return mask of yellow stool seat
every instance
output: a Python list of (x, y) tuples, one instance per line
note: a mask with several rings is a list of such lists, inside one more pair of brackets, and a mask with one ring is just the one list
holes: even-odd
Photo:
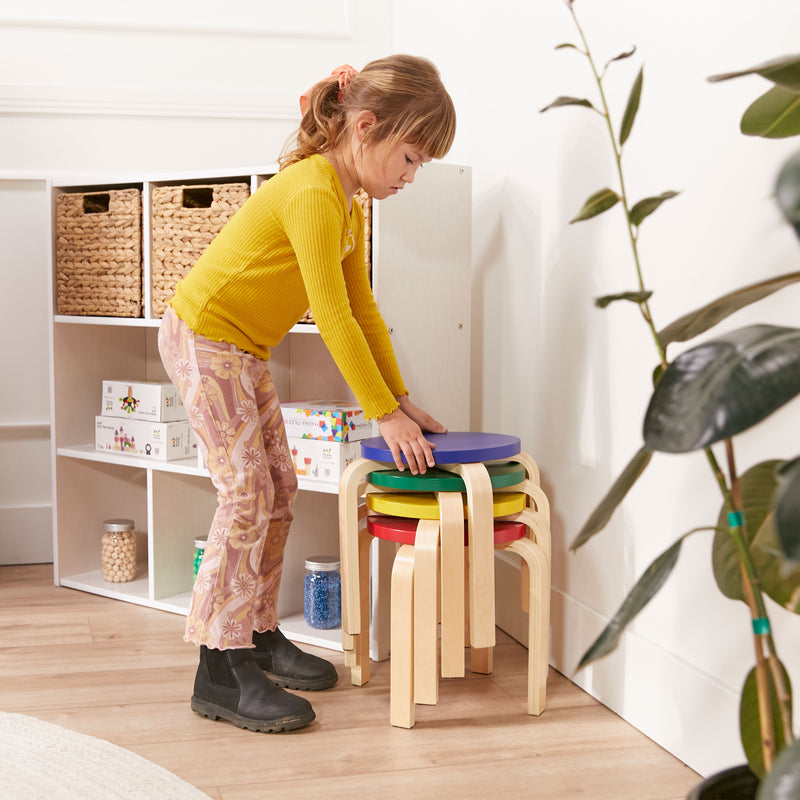
[[(440, 503), (435, 494), (421, 493), (371, 493), (366, 496), (367, 507), (372, 511), (383, 515), (422, 519), (440, 519)], [(526, 505), (526, 495), (521, 492), (499, 492), (493, 494), (493, 516), (497, 518), (522, 512)], [(463, 504), (465, 520), (468, 516), (468, 506), (465, 498)]]

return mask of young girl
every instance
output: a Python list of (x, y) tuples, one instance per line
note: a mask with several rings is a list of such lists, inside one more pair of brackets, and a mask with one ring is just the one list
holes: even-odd
[(455, 133), (455, 109), (434, 65), (425, 59), (398, 55), (370, 62), (361, 72), (342, 66), (301, 98), (302, 119), (294, 149), (283, 156), (279, 173), (261, 185), (215, 239), (178, 287), (159, 329), (159, 348), (166, 370), (180, 392), (219, 497), (188, 615), (185, 639), (201, 647), (191, 706), (197, 713), (257, 731), (291, 730), (307, 725), (316, 717), (308, 701), (284, 688), (314, 690), (332, 687), (338, 678), (333, 664), (297, 649), (279, 630), (276, 609), (284, 553), (297, 486), (277, 395), (269, 371), (269, 354), (309, 307), (323, 339), (366, 415), (376, 420), (400, 470), (404, 455), (412, 474), (435, 464), (423, 431), (444, 432), (446, 428), (411, 402), (398, 368), (386, 327), (377, 309), (365, 269), (363, 212), (352, 197), (361, 189), (382, 201), (412, 182), (421, 164), (447, 154)]

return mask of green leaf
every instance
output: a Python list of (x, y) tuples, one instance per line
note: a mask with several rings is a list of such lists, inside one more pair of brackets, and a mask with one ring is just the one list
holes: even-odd
[(786, 220), (794, 227), (796, 233), (800, 236), (800, 151), (787, 160), (782, 167), (776, 182), (776, 199)]
[(614, 191), (609, 188), (604, 188), (595, 193), (587, 199), (577, 216), (569, 222), (572, 223), (589, 219), (602, 213), (611, 208), (620, 201), (620, 197)]
[(647, 569), (637, 582), (616, 613), (600, 635), (584, 654), (576, 668), (576, 671), (612, 652), (618, 645), (619, 639), (627, 626), (647, 604), (663, 585), (677, 562), (683, 538), (680, 539), (657, 558)]
[(607, 61), (603, 69), (603, 73), (605, 73), (609, 66), (614, 62), (626, 59), (634, 55), (636, 51), (636, 47), (634, 45), (630, 50), (622, 53), (614, 57)]
[(739, 71), (715, 75), (708, 78), (709, 81), (716, 82), (747, 75), (758, 74), (774, 83), (800, 92), (800, 55), (791, 55), (777, 58), (748, 69)]
[(660, 342), (664, 349), (672, 342), (689, 340), (711, 328), (735, 312), (787, 286), (800, 281), (800, 271), (786, 274), (744, 287), (721, 297), (683, 316), (666, 327), (657, 334)]
[(595, 300), (595, 306), (599, 308), (605, 308), (613, 302), (620, 301), (629, 301), (637, 304), (641, 304), (647, 301), (652, 295), (652, 291), (630, 291), (617, 294), (600, 297)]
[(630, 211), (629, 216), (630, 222), (634, 225), (639, 226), (644, 219), (655, 211), (663, 202), (674, 197), (679, 193), (675, 191), (667, 191), (658, 196), (645, 198), (637, 202)]
[(644, 471), (652, 458), (653, 453), (645, 448), (641, 448), (634, 456), (617, 479), (601, 502), (592, 513), (569, 548), (574, 551), (583, 545), (593, 536), (604, 528), (615, 510)]
[[(782, 466), (777, 474), (778, 486), (774, 496), (775, 529), (784, 553), (795, 562), (800, 561), (800, 458), (796, 458)], [(796, 569), (800, 572), (800, 564), (796, 564)]]
[(624, 144), (629, 137), (639, 106), (642, 88), (643, 78), (643, 66), (639, 72), (632, 87), (622, 121), (620, 130), (619, 139), (620, 146)]
[[(755, 671), (754, 667), (748, 674), (742, 691), (740, 703), (740, 728), (743, 747), (751, 770), (762, 779), (766, 772), (763, 757), (761, 726)], [(785, 748), (786, 741), (772, 672), (767, 668), (769, 699), (772, 712), (772, 729), (768, 734), (775, 744), (775, 753)], [(791, 686), (789, 677), (783, 664), (778, 661), (778, 666), (782, 670), (787, 687)]]
[(554, 48), (555, 50), (566, 49), (574, 49), (582, 53), (585, 52), (579, 48), (579, 47), (572, 43), (561, 43)]
[[(800, 614), (800, 565), (787, 560), (782, 552), (774, 524), (774, 515), (771, 509), (778, 482), (776, 470), (785, 463), (779, 459), (758, 463), (746, 471), (739, 479), (745, 525), (742, 530), (744, 538), (762, 588), (771, 599), (788, 610)], [(738, 550), (730, 534), (727, 516), (732, 507), (725, 503), (720, 512), (712, 549), (712, 561), (714, 576), (720, 591), (727, 597), (745, 602), (742, 586), (741, 561)]]
[(684, 352), (669, 365), (653, 394), (644, 421), (645, 446), (652, 450), (677, 453), (698, 450), (747, 430), (800, 393), (800, 329), (766, 325), (754, 325), (733, 331)]
[(582, 106), (587, 107), (593, 110), (596, 110), (593, 105), (588, 99), (565, 96), (560, 96), (547, 106), (540, 109), (540, 114), (554, 107), (571, 106)]
[(752, 103), (745, 112), (742, 118), (740, 126), (741, 132), (746, 135), (768, 138), (785, 138), (800, 134), (800, 94), (780, 86), (775, 86)]
[(778, 757), (773, 763), (772, 768), (760, 785), (755, 800), (796, 800), (800, 795), (800, 738), (796, 740), (782, 750)]

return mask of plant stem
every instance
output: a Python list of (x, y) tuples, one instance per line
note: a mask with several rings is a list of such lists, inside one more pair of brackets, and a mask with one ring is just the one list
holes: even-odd
[[(771, 708), (766, 672), (768, 667), (774, 683), (786, 743), (793, 741), (791, 699), (777, 653), (759, 579), (747, 544), (746, 529), (741, 491), (736, 466), (732, 439), (727, 439), (725, 444), (729, 470), (731, 489), (726, 501), (732, 510), (741, 514), (741, 526), (731, 525), (730, 532), (738, 551), (741, 566), (743, 591), (754, 623), (753, 633), (756, 658), (756, 676), (760, 716), (762, 720), (762, 743), (764, 747), (765, 766), (769, 770), (774, 752), (775, 743), (772, 739)], [(767, 756), (768, 745), (770, 749), (769, 762)], [(767, 721), (770, 728), (764, 728)], [(765, 661), (764, 650), (768, 653)], [(759, 632), (763, 626), (765, 632)]]
[[(630, 213), (622, 165), (621, 148), (618, 144), (612, 125), (610, 112), (603, 86), (602, 78), (597, 69), (587, 40), (573, 7), (570, 2), (569, 8), (585, 49), (585, 54), (588, 60), (599, 91), (603, 109), (602, 114), (605, 118), (611, 142), (618, 173), (621, 200), (625, 213), (626, 224), (630, 241), (638, 280), (639, 290), (645, 292), (645, 287), (638, 249), (638, 238), (630, 219)], [(644, 300), (638, 304), (644, 319), (650, 331), (659, 354), (662, 367), (667, 368), (666, 353), (660, 342), (650, 310), (648, 301)]]

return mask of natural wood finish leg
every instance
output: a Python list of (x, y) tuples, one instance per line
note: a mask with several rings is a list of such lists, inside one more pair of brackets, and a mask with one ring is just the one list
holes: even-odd
[(434, 706), (438, 701), (438, 635), (437, 598), (440, 524), (438, 520), (423, 520), (418, 523), (414, 547), (414, 607), (413, 627), (414, 649), (414, 702)]
[(516, 514), (504, 518), (510, 521), (521, 522), (528, 528), (530, 534), (528, 538), (535, 541), (542, 550), (549, 565), (551, 561), (551, 537), (549, 528), (542, 519), (539, 513), (530, 509), (526, 509)]
[[(360, 634), (350, 635), (353, 642), (352, 654), (346, 654), (346, 665), (351, 667), (351, 684), (361, 686), (368, 682), (370, 677), (370, 548), (372, 537), (363, 526), (359, 532), (359, 551), (358, 574), (360, 593)], [(353, 663), (348, 663), (348, 655)]]
[(549, 502), (544, 492), (541, 487), (530, 479), (526, 480), (503, 491), (522, 492), (526, 494), (529, 499), (528, 506), (540, 513), (548, 526), (550, 523), (550, 509)]
[(507, 549), (519, 554), (528, 568), (529, 641), (528, 672), (528, 714), (539, 715), (546, 709), (546, 685), (549, 666), (550, 571), (550, 567), (540, 547), (528, 539), (521, 539), (507, 544)]
[[(493, 667), (493, 647), (478, 648), (470, 646), (469, 623), (469, 604), (466, 604), (465, 623), (465, 637), (463, 641), (462, 654), (465, 646), (470, 648), (470, 671), (474, 673), (483, 674), (491, 674)], [(463, 584), (469, 592), (469, 554), (468, 549), (464, 548), (465, 556), (465, 564)]]
[(463, 477), (466, 488), (468, 509), (469, 551), (470, 577), (469, 584), (470, 642), (473, 647), (493, 647), (495, 643), (495, 598), (494, 575), (494, 518), (492, 485), (484, 463), (454, 465), (452, 469)]
[[(358, 560), (359, 550), (359, 497), (363, 491), (361, 487), (365, 477), (375, 469), (386, 469), (386, 465), (362, 458), (351, 463), (342, 474), (339, 486), (339, 526), (342, 596), (342, 634), (357, 634), (361, 632), (360, 623), (360, 596)], [(343, 645), (352, 645), (352, 642), (343, 635)]]
[(411, 728), (415, 723), (414, 695), (413, 644), (413, 621), (414, 545), (402, 545), (396, 557), (392, 573), (391, 600), (392, 617), (391, 629), (390, 690), (390, 721), (393, 726)]
[(465, 673), (465, 561), (463, 501), (460, 493), (452, 492), (442, 492), (437, 495), (440, 509), (441, 563), (441, 677), (463, 677)]
[(484, 648), (476, 648), (472, 647), (470, 650), (470, 668), (471, 672), (479, 674), (491, 674), (493, 670), (493, 656), (494, 648), (490, 647)]
[(540, 485), (540, 472), (537, 464), (531, 455), (523, 451), (508, 459), (508, 461), (522, 464), (524, 466), (529, 477), (536, 485)]

